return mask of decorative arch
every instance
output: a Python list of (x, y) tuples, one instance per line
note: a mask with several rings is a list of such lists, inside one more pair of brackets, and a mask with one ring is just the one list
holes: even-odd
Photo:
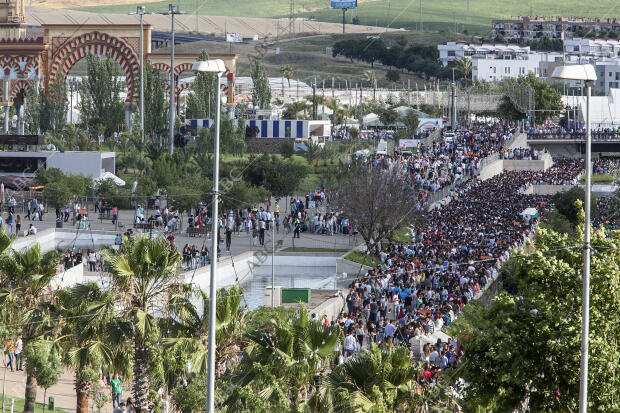
[(9, 96), (9, 100), (12, 102), (19, 92), (23, 89), (26, 91), (34, 86), (34, 81), (25, 79), (12, 79), (10, 83)]
[(170, 65), (169, 65), (165, 63), (153, 63), (152, 66), (153, 69), (163, 71), (169, 74), (170, 74)]
[(187, 71), (191, 71), (192, 67), (193, 67), (193, 63), (181, 63), (183, 64), (175, 65), (174, 71), (174, 75), (175, 81), (178, 81), (179, 75), (183, 72)]
[(102, 55), (107, 55), (118, 63), (125, 74), (128, 90), (126, 102), (134, 102), (138, 100), (137, 81), (139, 70), (139, 59), (132, 48), (123, 40), (105, 33), (97, 31), (92, 31), (73, 38), (66, 42), (51, 59), (49, 79), (54, 80), (59, 73), (66, 77), (74, 64), (89, 54)]

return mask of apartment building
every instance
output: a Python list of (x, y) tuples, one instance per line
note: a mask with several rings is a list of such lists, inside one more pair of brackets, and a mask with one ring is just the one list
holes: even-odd
[(572, 39), (565, 39), (563, 42), (563, 50), (567, 60), (578, 60), (581, 58), (614, 58), (619, 56), (620, 52), (620, 40), (606, 39), (596, 39), (574, 38)]
[(492, 21), (492, 35), (494, 38), (501, 34), (507, 41), (515, 41), (519, 43), (535, 40), (545, 37), (552, 39), (572, 39), (577, 31), (581, 30), (592, 31), (597, 36), (604, 31), (612, 30), (620, 32), (620, 18), (602, 18), (590, 19), (582, 17), (575, 18), (561, 17), (544, 17), (540, 16), (530, 17), (526, 16), (515, 19), (497, 20)]
[(438, 45), (439, 59), (444, 67), (458, 59), (466, 57), (473, 59), (478, 58), (485, 58), (489, 56), (493, 58), (513, 59), (525, 56), (531, 52), (529, 47), (523, 47), (516, 45), (492, 44), (473, 44), (457, 42), (447, 42), (446, 44)]

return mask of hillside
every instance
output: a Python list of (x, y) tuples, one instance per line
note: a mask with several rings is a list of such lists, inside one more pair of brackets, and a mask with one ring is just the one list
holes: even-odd
[[(527, 2), (500, 1), (494, 0), (469, 0), (469, 19), (467, 11), (468, 0), (447, 0), (430, 2), (422, 1), (423, 21), (424, 29), (453, 31), (456, 23), (459, 33), (466, 29), (469, 34), (489, 34), (491, 20), (531, 14), (551, 16), (561, 13), (565, 16), (610, 17), (620, 17), (619, 1), (615, 0), (602, 0), (591, 2), (585, 8), (582, 0), (531, 0)], [(348, 10), (347, 17), (349, 22), (356, 14), (362, 24), (396, 28), (417, 29), (420, 19), (420, 0), (360, 0), (357, 10)], [(272, 18), (289, 16), (289, 2), (285, 0), (209, 0), (198, 3), (199, 14), (215, 16), (262, 17)], [(320, 21), (340, 22), (342, 18), (340, 11), (329, 8), (329, 0), (297, 0), (295, 4), (296, 14), (305, 17), (313, 17)], [(130, 0), (87, 0), (86, 4), (100, 3), (105, 5), (93, 7), (79, 7), (80, 10), (102, 13), (125, 13), (136, 10), (136, 4), (129, 4)], [(42, 6), (75, 8), (86, 3), (75, 0), (49, 0), (38, 4)], [(180, 0), (181, 9), (191, 13), (195, 13), (197, 2), (193, 0)], [(148, 10), (167, 10), (168, 1), (149, 2)]]

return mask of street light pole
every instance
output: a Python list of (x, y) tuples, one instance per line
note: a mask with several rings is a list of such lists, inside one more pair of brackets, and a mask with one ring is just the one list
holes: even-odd
[(590, 126), (591, 128), (591, 87), (592, 81), (585, 81), (586, 91), (586, 132), (585, 177), (585, 212), (584, 259), (582, 296), (582, 319), (580, 380), (579, 403), (579, 413), (587, 413), (588, 409), (588, 381), (589, 347), (589, 317), (590, 281), (591, 241), (590, 229), (591, 225), (591, 135)]
[(174, 98), (175, 92), (175, 83), (174, 79), (175, 75), (174, 67), (174, 44), (175, 38), (174, 25), (175, 7), (173, 4), (169, 4), (169, 10), (171, 14), (171, 34), (170, 75), (169, 118), (169, 155), (173, 155), (174, 147), (174, 140), (173, 142), (174, 134), (175, 112)]
[(272, 280), (271, 293), (271, 304), (272, 308), (275, 307), (275, 251), (275, 214), (272, 218), (272, 265), (271, 272), (272, 272), (271, 276)]
[(226, 70), (223, 60), (217, 59), (208, 61), (196, 62), (191, 69), (198, 72), (207, 72), (216, 73), (217, 77), (216, 104), (217, 105), (216, 112), (214, 148), (213, 185), (212, 206), (211, 250), (209, 302), (208, 329), (208, 361), (207, 380), (206, 413), (215, 413), (214, 403), (215, 393), (215, 363), (216, 341), (216, 306), (217, 302), (216, 279), (218, 240), (218, 220), (219, 176), (219, 159), (221, 99), (221, 93), (219, 89), (220, 78)]
[(145, 136), (144, 131), (144, 39), (143, 16), (146, 14), (154, 14), (146, 11), (145, 6), (137, 6), (137, 11), (128, 13), (130, 15), (139, 15), (140, 19), (140, 30), (139, 61), (139, 72), (140, 79), (139, 102), (140, 129), (140, 133), (141, 141), (144, 141)]

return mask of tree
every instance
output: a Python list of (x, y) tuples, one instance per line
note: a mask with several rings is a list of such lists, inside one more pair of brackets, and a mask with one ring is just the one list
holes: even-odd
[[(499, 292), (489, 307), (477, 306), (473, 315), (466, 312), (450, 327), (449, 334), (460, 336), (466, 349), (459, 375), (469, 383), (465, 401), (471, 406), (484, 405), (495, 411), (511, 411), (520, 406), (530, 411), (578, 411), (580, 367), (579, 369), (583, 253), (580, 246), (583, 241), (583, 231), (580, 225), (574, 238), (541, 228), (537, 232), (534, 253), (527, 255), (517, 254), (507, 263), (517, 284), (515, 293)], [(610, 238), (601, 229), (592, 235), (592, 248), (596, 253), (591, 262), (589, 388), (588, 411), (618, 411), (618, 393), (620, 378), (616, 373), (620, 367), (618, 341), (614, 338), (620, 336), (620, 325), (616, 310), (620, 304), (620, 271), (614, 263), (620, 246), (620, 240), (616, 237)], [(584, 216), (581, 210), (579, 221), (583, 223)], [(581, 201), (576, 201), (580, 210)]]
[(166, 103), (166, 95), (164, 82), (160, 75), (158, 70), (153, 69), (150, 60), (147, 60), (144, 70), (144, 82), (146, 86), (144, 89), (144, 132), (146, 138), (155, 138), (163, 130), (167, 127), (167, 116), (165, 111)]
[(131, 360), (131, 347), (124, 338), (132, 331), (130, 324), (119, 318), (116, 309), (115, 294), (111, 291), (104, 291), (96, 283), (76, 284), (72, 289), (60, 291), (58, 297), (67, 323), (63, 328), (63, 335), (64, 363), (73, 370), (76, 395), (76, 413), (88, 413), (88, 398), (93, 389), (93, 383), (97, 383), (98, 375), (103, 366), (111, 366), (113, 370), (128, 376)]
[(344, 216), (350, 219), (364, 240), (369, 254), (379, 254), (380, 242), (390, 236), (394, 230), (400, 226), (407, 226), (420, 223), (421, 206), (418, 200), (418, 191), (401, 178), (396, 171), (370, 170), (363, 164), (354, 163), (345, 167), (339, 182), (331, 192), (330, 205), (331, 210), (340, 212)]
[(122, 130), (124, 121), (124, 104), (120, 98), (121, 82), (118, 65), (109, 56), (104, 60), (97, 56), (91, 54), (86, 57), (87, 67), (87, 75), (80, 88), (81, 99), (78, 105), (81, 115), (81, 121), (84, 127), (89, 128), (91, 133), (101, 127), (107, 137), (114, 132)]
[(290, 80), (293, 78), (294, 74), (294, 69), (292, 65), (288, 64), (285, 65), (280, 68), (283, 77), (287, 79), (289, 88), (290, 88)]
[(397, 111), (393, 108), (386, 108), (379, 113), (379, 118), (382, 123), (386, 127), (394, 126), (399, 119), (399, 116)]
[(466, 88), (468, 80), (472, 73), (473, 67), (471, 59), (465, 57), (455, 60), (455, 68), (461, 75), (465, 81)]
[[(170, 316), (166, 321), (172, 336), (164, 341), (166, 347), (177, 347), (190, 356), (192, 370), (201, 376), (205, 376), (207, 371), (209, 300), (205, 291), (201, 290), (195, 290), (186, 287), (185, 291), (171, 297), (169, 304)], [(216, 377), (220, 377), (226, 369), (231, 369), (239, 362), (240, 342), (244, 321), (245, 311), (241, 308), (242, 292), (238, 287), (234, 286), (226, 289), (220, 289), (217, 293), (216, 316)], [(192, 304), (192, 300), (197, 298), (200, 304), (199, 308)]]
[(562, 110), (561, 94), (547, 83), (539, 80), (533, 72), (525, 76), (521, 76), (516, 79), (504, 79), (504, 87), (507, 92), (503, 97), (498, 110), (498, 114), (508, 120), (520, 120), (531, 114), (526, 112), (530, 108), (530, 94), (533, 95), (535, 114), (535, 121), (540, 124), (554, 115), (554, 111), (558, 111)]
[(295, 102), (292, 102), (285, 105), (285, 109), (283, 113), (283, 119), (296, 119), (305, 118), (305, 116), (300, 117), (299, 114), (301, 112), (306, 112), (310, 107), (307, 102), (303, 101), (299, 101)]
[(246, 335), (246, 343), (240, 367), (231, 374), (230, 381), (234, 387), (224, 403), (227, 412), (244, 411), (239, 406), (246, 406), (247, 399), (252, 397), (252, 394), (261, 394), (264, 401), (277, 406), (287, 406), (287, 410), (276, 411), (300, 411), (303, 404), (308, 400), (310, 392), (309, 387), (320, 367), (325, 365), (329, 357), (333, 355), (334, 349), (342, 340), (342, 334), (337, 324), (331, 332), (325, 331), (321, 323), (310, 320), (306, 309), (302, 307), (292, 318), (283, 320), (279, 318), (268, 321), (264, 328), (249, 330)]
[(268, 109), (270, 106), (272, 94), (271, 88), (269, 84), (269, 80), (263, 67), (257, 59), (255, 59), (252, 65), (251, 76), (254, 87), (252, 93), (252, 102), (255, 108)]
[(26, 373), (35, 378), (38, 385), (44, 388), (44, 407), (46, 402), (46, 395), (47, 389), (57, 383), (62, 371), (61, 366), (61, 359), (56, 348), (53, 345), (53, 343), (40, 340), (35, 340), (29, 342), (24, 348), (24, 353), (28, 361), (26, 365)]
[(132, 390), (136, 412), (146, 410), (150, 388), (150, 370), (153, 361), (151, 357), (159, 333), (154, 313), (161, 311), (166, 299), (176, 286), (180, 256), (176, 248), (170, 248), (168, 241), (162, 237), (151, 239), (144, 236), (139, 236), (133, 240), (125, 240), (119, 250), (108, 250), (103, 254), (111, 272), (111, 288), (117, 292), (119, 301), (125, 303), (122, 314), (133, 326), (132, 336), (134, 349), (133, 356), (133, 377)]
[(334, 368), (328, 375), (320, 390), (315, 392), (310, 402), (311, 410), (317, 412), (361, 411), (366, 412), (379, 412), (412, 411), (415, 406), (423, 404), (420, 396), (416, 396), (416, 385), (415, 380), (418, 372), (412, 364), (408, 349), (404, 346), (393, 347), (389, 346), (380, 348), (373, 343), (370, 349), (364, 351), (347, 362)]
[(400, 79), (400, 75), (398, 71), (394, 70), (388, 70), (386, 73), (386, 79), (391, 82), (398, 82)]
[(250, 163), (243, 169), (243, 177), (249, 183), (257, 187), (262, 186), (270, 192), (272, 196), (279, 198), (291, 195), (297, 188), (302, 179), (308, 174), (308, 168), (306, 164), (292, 158), (284, 160), (274, 155), (264, 154), (256, 158), (250, 158)]
[(377, 100), (376, 99), (376, 82), (377, 84), (376, 76), (376, 72), (373, 70), (368, 70), (364, 72), (364, 80), (370, 85), (368, 86), (373, 88), (373, 101)]
[[(556, 211), (563, 216), (575, 227), (579, 222), (579, 216), (580, 210), (576, 203), (577, 200), (581, 200), (581, 202), (585, 202), (585, 192), (583, 188), (576, 186), (569, 190), (556, 193), (553, 197), (553, 201)], [(591, 193), (591, 218), (594, 219), (598, 216), (598, 211), (596, 197)]]
[(34, 87), (30, 88), (26, 93), (25, 120), (25, 124), (26, 132), (33, 134), (49, 132), (57, 132), (61, 130), (66, 122), (67, 107), (66, 100), (67, 93), (65, 80), (63, 76), (59, 75), (49, 85), (45, 92)]
[[(201, 119), (208, 118), (213, 119), (217, 110), (216, 106), (217, 92), (218, 94), (217, 76), (215, 73), (207, 72), (198, 72), (195, 77), (192, 87), (192, 93), (187, 96), (187, 101), (186, 118), (191, 119)], [(196, 61), (204, 61), (209, 60), (208, 54), (204, 49)]]
[[(56, 272), (60, 259), (60, 254), (54, 250), (42, 255), (38, 242), (21, 251), (11, 250), (10, 255), (3, 253), (0, 257), (0, 305), (2, 317), (11, 324), (22, 324), (15, 332), (23, 336), (24, 347), (28, 346), (30, 342), (39, 339), (45, 339), (53, 335), (58, 325), (50, 320), (50, 310), (53, 304), (48, 301), (52, 298), (50, 283)], [(27, 370), (24, 412), (34, 413), (37, 389), (37, 381), (36, 376)], [(7, 250), (14, 238), (2, 235), (0, 239), (0, 246), (5, 247), (3, 251)], [(30, 362), (26, 356), (26, 366)]]

